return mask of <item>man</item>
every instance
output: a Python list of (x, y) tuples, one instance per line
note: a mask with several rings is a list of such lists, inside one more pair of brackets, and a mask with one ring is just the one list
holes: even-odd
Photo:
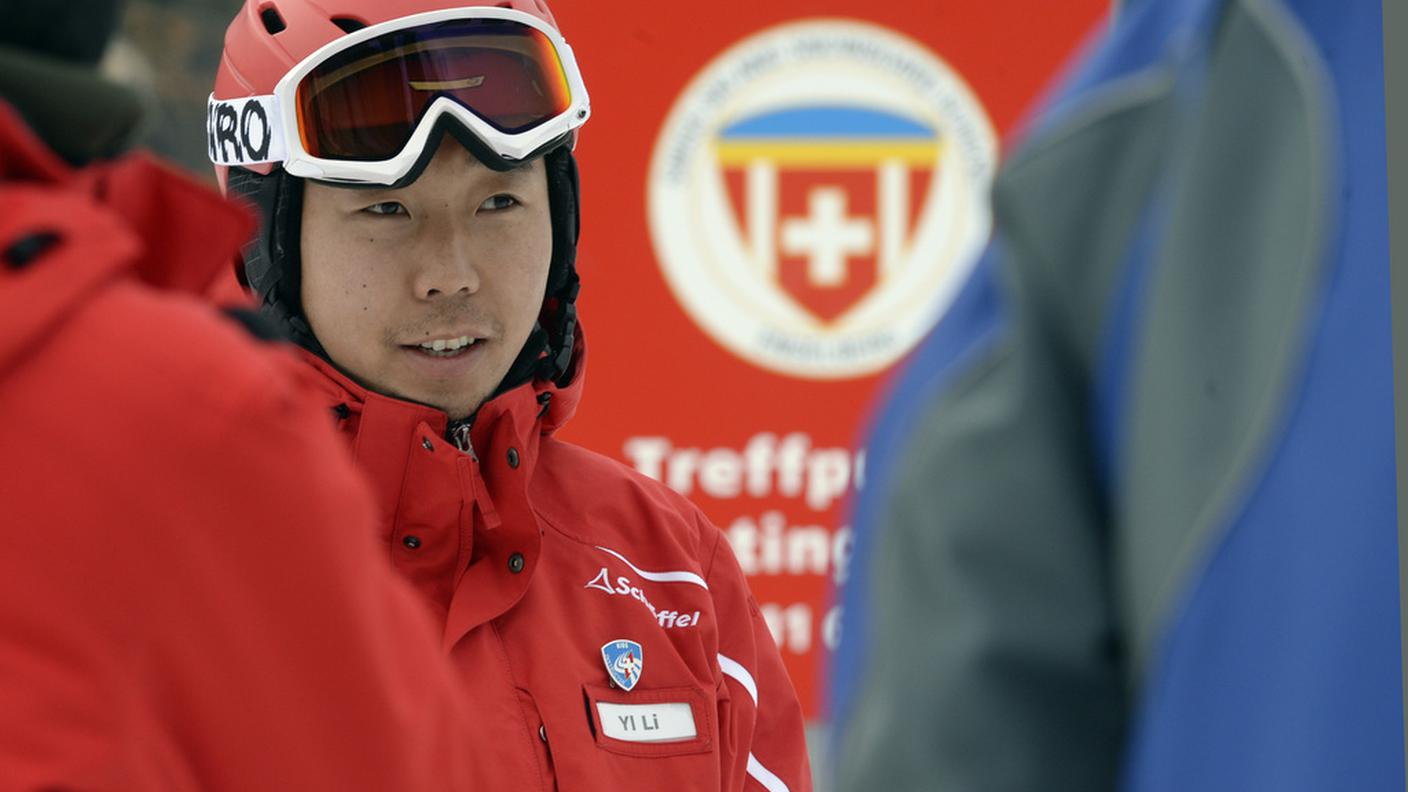
[(477, 713), (470, 749), (485, 788), (608, 790), (809, 790), (800, 708), (767, 629), (723, 535), (683, 498), (617, 463), (556, 439), (582, 392), (584, 348), (576, 322), (577, 181), (571, 146), (590, 111), (580, 73), (545, 4), (524, 0), (446, 10), (445, 0), (248, 2), (230, 27), (210, 109), (210, 151), (229, 190), (258, 207), (265, 223), (247, 253), (243, 274), (271, 316), (304, 348), (307, 364), (320, 376), (326, 405), (377, 492), (385, 550), (442, 624), (444, 645)]
[(1400, 788), (1404, 777), (1380, 4), (1371, 0), (1149, 0), (1128, 3), (1041, 117), (995, 183), (995, 242), (949, 314), (893, 388), (871, 440), (871, 478), (857, 510), (858, 545), (836, 678), (840, 790), (1129, 790), (1139, 792)]
[(0, 7), (0, 541), (0, 790), (446, 789), (468, 784), (454, 683), (419, 604), (374, 548), (371, 500), (301, 381), (304, 372), (287, 352), (261, 344), (237, 323), (210, 310), (200, 292), (228, 268), (253, 225), (247, 214), (141, 154), (115, 160), (138, 117), (134, 97), (93, 70), (118, 13), (116, 3), (82, 0), (59, 4), (13, 0)]

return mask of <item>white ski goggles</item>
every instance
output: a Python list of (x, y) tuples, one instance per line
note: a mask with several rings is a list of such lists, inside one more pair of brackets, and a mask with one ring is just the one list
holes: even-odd
[(455, 121), (473, 137), (463, 141), (492, 168), (509, 169), (562, 142), (590, 117), (589, 99), (571, 48), (556, 30), (532, 15), (511, 9), (472, 7), (427, 12), (372, 25), (336, 39), (302, 60), (276, 84), (273, 94), (224, 100), (210, 96), (207, 119), (208, 154), (217, 166), (246, 166), (277, 162), (292, 176), (344, 183), (395, 186), (413, 179), (428, 157), (427, 146)]

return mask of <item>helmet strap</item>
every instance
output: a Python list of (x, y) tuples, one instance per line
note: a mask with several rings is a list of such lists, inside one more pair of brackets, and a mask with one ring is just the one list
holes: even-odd
[(538, 321), (528, 340), (491, 398), (535, 379), (550, 380), (561, 387), (570, 381), (577, 331), (576, 300), (580, 291), (580, 281), (575, 266), (576, 250), (580, 234), (579, 185), (577, 166), (570, 149), (563, 145), (544, 155), (553, 235), (553, 249), (543, 307)]

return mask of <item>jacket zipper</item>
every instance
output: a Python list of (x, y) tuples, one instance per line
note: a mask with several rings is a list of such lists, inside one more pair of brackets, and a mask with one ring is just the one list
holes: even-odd
[(470, 436), (471, 422), (463, 421), (451, 425), (447, 432), (447, 438), (458, 450), (469, 455), (474, 461), (478, 461), (473, 448)]

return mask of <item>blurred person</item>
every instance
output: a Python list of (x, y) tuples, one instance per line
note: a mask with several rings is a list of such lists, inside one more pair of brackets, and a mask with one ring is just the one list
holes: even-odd
[(916, 354), (878, 411), (870, 445), (871, 479), (856, 508), (858, 548), (833, 683), (839, 790), (1357, 790), (1401, 788), (1404, 780), (1380, 5), (1368, 0), (1186, 0), (1125, 3), (1105, 34), (1055, 94), (995, 183), (995, 239), (952, 309)]
[(0, 541), (0, 790), (431, 790), (467, 784), (455, 684), (420, 605), (375, 547), (371, 498), (310, 395), (297, 362), (210, 308), (200, 292), (233, 264), (253, 218), (143, 154), (117, 157), (137, 120), (135, 100), (92, 70), (119, 12), (115, 1), (7, 2), (0, 9)]
[(443, 632), (443, 643), (476, 715), (468, 745), (487, 788), (606, 790), (808, 790), (810, 784), (800, 707), (771, 636), (723, 534), (682, 496), (618, 463), (560, 440), (553, 434), (571, 417), (582, 391), (585, 349), (576, 318), (579, 191), (572, 146), (590, 111), (580, 71), (547, 6), (537, 0), (461, 5), (438, 0), (279, 0), (247, 3), (230, 26), (209, 110), (209, 150), (226, 190), (257, 207), (263, 222), (245, 257), (243, 275), (269, 316), (303, 347), (303, 360), (321, 382), (326, 421), (336, 421), (378, 497), (381, 539), (396, 568), (415, 586)]

